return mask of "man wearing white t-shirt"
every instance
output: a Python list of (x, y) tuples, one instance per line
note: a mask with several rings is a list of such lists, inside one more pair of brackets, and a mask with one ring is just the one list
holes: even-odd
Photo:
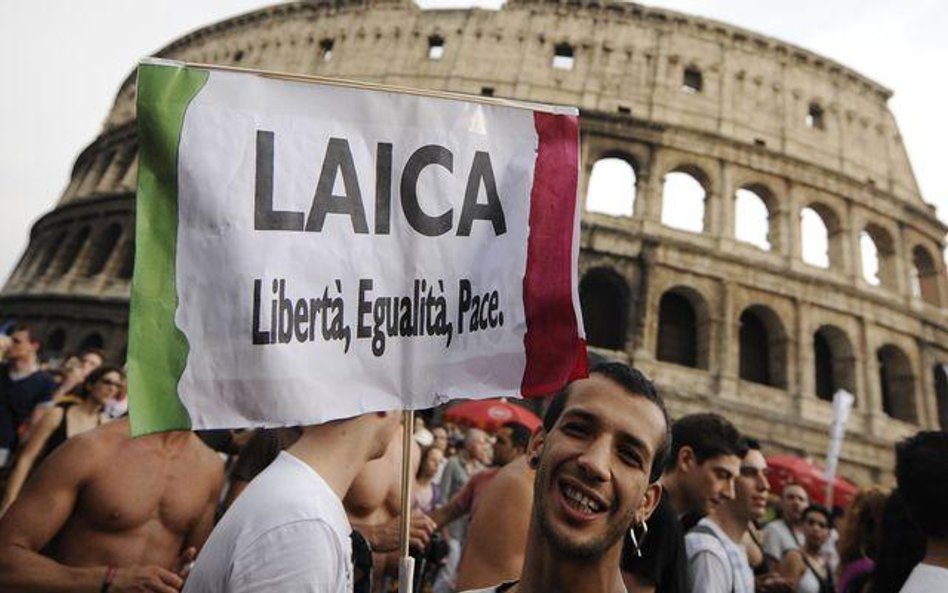
[(948, 496), (945, 489), (948, 484), (948, 431), (925, 431), (901, 442), (896, 447), (896, 466), (895, 471), (899, 490), (915, 523), (926, 536), (926, 556), (914, 568), (900, 593), (926, 593), (948, 591)]
[(216, 526), (197, 559), (185, 585), (185, 593), (244, 593), (270, 591), (301, 591), (317, 593), (346, 592), (353, 589), (353, 573), (350, 537), (351, 529), (341, 500), (366, 462), (383, 455), (401, 419), (400, 412), (379, 412), (304, 428), (299, 440), (253, 480)]

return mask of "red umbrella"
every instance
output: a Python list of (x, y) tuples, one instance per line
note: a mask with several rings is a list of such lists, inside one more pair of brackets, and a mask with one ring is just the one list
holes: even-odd
[[(772, 491), (779, 495), (787, 484), (796, 483), (804, 488), (812, 501), (821, 504), (825, 504), (826, 484), (823, 468), (806, 459), (790, 455), (775, 455), (767, 458), (769, 470), (768, 475)], [(849, 505), (858, 490), (857, 486), (840, 476), (836, 476), (834, 483), (833, 505), (845, 507)]]
[(521, 423), (533, 432), (543, 423), (538, 416), (524, 407), (510, 403), (504, 399), (492, 399), (490, 400), (472, 400), (454, 404), (445, 411), (444, 417), (447, 421), (491, 431), (498, 429), (507, 422), (514, 421)]

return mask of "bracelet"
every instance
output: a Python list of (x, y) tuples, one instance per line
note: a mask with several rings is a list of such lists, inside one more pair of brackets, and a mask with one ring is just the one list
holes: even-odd
[(100, 589), (100, 593), (108, 593), (110, 589), (117, 572), (117, 567), (109, 565), (111, 566), (108, 566)]

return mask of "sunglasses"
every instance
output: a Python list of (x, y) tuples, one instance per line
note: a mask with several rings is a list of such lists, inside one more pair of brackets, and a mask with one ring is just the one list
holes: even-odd
[(109, 379), (99, 379), (98, 383), (108, 386), (119, 388), (123, 387), (123, 383)]

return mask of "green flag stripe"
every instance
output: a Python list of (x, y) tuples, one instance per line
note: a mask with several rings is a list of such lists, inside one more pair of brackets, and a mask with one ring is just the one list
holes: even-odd
[(187, 361), (188, 345), (185, 335), (175, 326), (174, 315), (178, 305), (175, 266), (178, 219), (177, 186), (178, 152), (184, 118), (188, 106), (208, 80), (209, 71), (175, 66), (142, 63), (139, 67), (137, 93), (137, 118), (139, 145), (139, 163), (136, 222), (135, 270), (132, 284), (128, 354), (128, 376), (132, 434), (137, 435), (172, 429), (190, 429), (190, 416), (178, 398), (177, 387)]

